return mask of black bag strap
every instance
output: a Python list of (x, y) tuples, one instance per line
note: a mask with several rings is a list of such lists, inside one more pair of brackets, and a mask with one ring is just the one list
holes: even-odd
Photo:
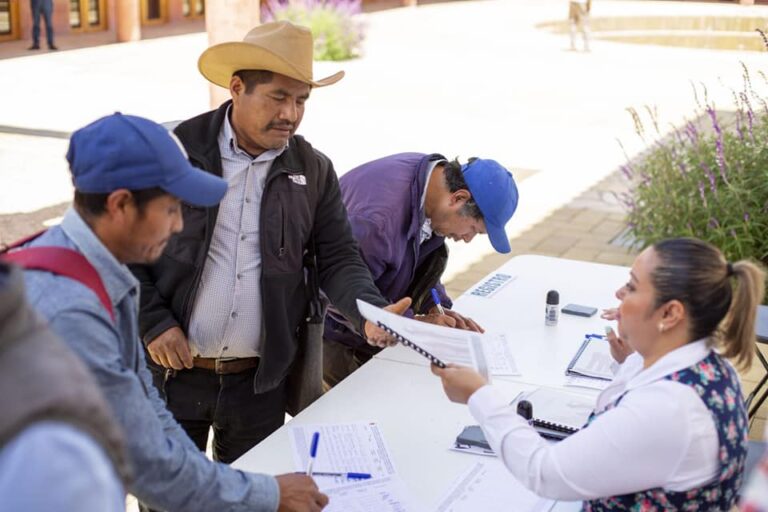
[[(316, 211), (320, 198), (323, 194), (328, 172), (331, 172), (329, 168), (319, 163), (319, 158), (310, 144), (301, 138), (297, 138), (298, 148), (306, 169), (306, 176), (308, 181), (307, 196), (309, 206), (313, 216), (312, 221), (314, 225)], [(306, 285), (310, 295), (309, 306), (307, 314), (307, 322), (314, 324), (324, 323), (324, 306), (320, 291), (315, 235), (312, 228), (305, 252), (303, 262), (306, 272)]]
[(314, 233), (310, 233), (310, 238), (305, 255), (304, 264), (307, 273), (306, 277), (307, 285), (310, 295), (308, 315), (308, 323), (323, 323), (324, 311), (322, 300), (320, 294), (319, 280)]

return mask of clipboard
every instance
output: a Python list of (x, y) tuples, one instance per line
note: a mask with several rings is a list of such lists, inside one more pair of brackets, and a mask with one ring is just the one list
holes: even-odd
[(578, 376), (611, 382), (618, 366), (610, 353), (610, 347), (605, 336), (597, 334), (587, 334), (579, 349), (568, 365), (565, 372), (566, 376)]

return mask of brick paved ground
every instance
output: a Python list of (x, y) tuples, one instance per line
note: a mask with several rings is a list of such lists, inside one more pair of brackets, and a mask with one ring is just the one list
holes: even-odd
[[(465, 272), (446, 283), (448, 294), (455, 297), (459, 295), (512, 257), (523, 254), (533, 254), (610, 264), (630, 266), (637, 252), (620, 243), (626, 225), (624, 212), (614, 197), (614, 193), (626, 190), (626, 182), (619, 172), (615, 172), (571, 202), (558, 210), (511, 241), (512, 252), (506, 255), (493, 254), (472, 266)], [(744, 394), (751, 392), (765, 372), (757, 359), (750, 369), (741, 372)], [(750, 438), (761, 441), (768, 419), (768, 400), (758, 412), (750, 430)]]

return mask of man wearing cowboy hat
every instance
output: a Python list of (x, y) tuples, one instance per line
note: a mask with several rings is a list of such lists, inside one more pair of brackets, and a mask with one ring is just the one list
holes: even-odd
[[(169, 408), (201, 450), (206, 448), (209, 427), (214, 429), (213, 454), (218, 461), (232, 462), (283, 424), (286, 405), (286, 379), (300, 350), (299, 333), (309, 315), (311, 290), (305, 283), (305, 251), (314, 249), (319, 285), (354, 329), (376, 344), (388, 344), (392, 340), (361, 317), (355, 303), (358, 298), (382, 307), (389, 304), (375, 287), (350, 229), (331, 161), (296, 133), (312, 88), (331, 85), (343, 77), (343, 71), (318, 81), (312, 78), (312, 36), (308, 29), (283, 21), (256, 26), (242, 41), (219, 44), (208, 49), (199, 57), (199, 71), (212, 83), (228, 88), (233, 98), (215, 110), (183, 122), (175, 130), (194, 165), (226, 179), (229, 189), (218, 207), (204, 209), (183, 205), (184, 230), (170, 242), (158, 263), (134, 269), (142, 283), (140, 327), (158, 388), (165, 393)], [(407, 308), (411, 300), (405, 299), (389, 308), (400, 313)]]

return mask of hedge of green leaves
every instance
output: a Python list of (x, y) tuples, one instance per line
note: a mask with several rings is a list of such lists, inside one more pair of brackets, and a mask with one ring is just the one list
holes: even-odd
[[(631, 190), (621, 198), (628, 210), (629, 227), (640, 249), (668, 237), (691, 236), (705, 240), (719, 247), (730, 261), (751, 258), (768, 264), (768, 137), (768, 104), (753, 91), (749, 73), (744, 69), (745, 91), (734, 93), (735, 111), (727, 124), (708, 101), (699, 108), (700, 123), (689, 122), (655, 144), (636, 162), (623, 166), (622, 171), (632, 184)], [(639, 133), (643, 135), (643, 127), (636, 112), (632, 111)]]

